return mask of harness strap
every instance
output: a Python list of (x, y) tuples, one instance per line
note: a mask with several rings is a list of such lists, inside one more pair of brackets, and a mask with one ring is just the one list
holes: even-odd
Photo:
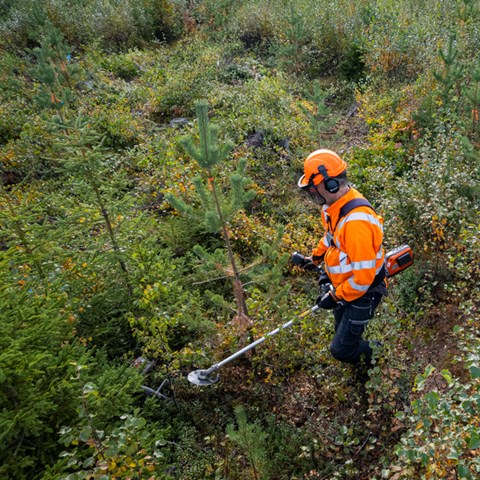
[(366, 199), (362, 198), (356, 198), (349, 201), (344, 205), (340, 209), (338, 218), (334, 228), (332, 228), (330, 221), (331, 233), (332, 234), (328, 235), (327, 234), (330, 245), (333, 245), (333, 239), (335, 231), (341, 219), (347, 215), (353, 210), (359, 207), (364, 206), (368, 207), (376, 213), (376, 212), (372, 205)]
[(363, 206), (369, 207), (371, 209), (376, 213), (375, 210), (371, 204), (366, 199), (362, 198), (356, 198), (351, 200), (341, 207), (339, 214), (338, 220), (347, 215), (351, 211), (356, 208)]

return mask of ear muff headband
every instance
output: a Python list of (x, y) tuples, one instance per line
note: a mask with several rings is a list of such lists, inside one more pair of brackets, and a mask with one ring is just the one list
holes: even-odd
[(322, 175), (324, 182), (324, 186), (326, 191), (330, 193), (334, 193), (338, 192), (340, 188), (340, 184), (337, 179), (333, 178), (330, 177), (324, 165), (319, 165), (318, 168), (319, 173)]

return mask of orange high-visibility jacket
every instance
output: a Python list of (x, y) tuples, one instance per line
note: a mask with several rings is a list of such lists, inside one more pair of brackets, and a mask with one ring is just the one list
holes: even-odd
[(359, 206), (343, 217), (339, 219), (340, 209), (349, 201), (356, 198), (365, 198), (356, 190), (351, 187), (348, 192), (333, 204), (322, 208), (322, 222), (325, 230), (325, 234), (316, 248), (313, 249), (312, 258), (317, 263), (323, 255), (326, 271), (335, 289), (335, 295), (340, 299), (349, 302), (361, 297), (366, 292), (373, 282), (377, 273), (381, 271), (384, 261), (384, 251), (382, 246), (383, 236), (383, 218), (375, 213), (372, 209), (366, 206)]

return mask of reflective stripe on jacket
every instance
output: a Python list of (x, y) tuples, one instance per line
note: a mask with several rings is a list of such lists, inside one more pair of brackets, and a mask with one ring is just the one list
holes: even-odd
[(346, 203), (355, 198), (364, 198), (357, 190), (351, 188), (346, 194), (330, 206), (324, 206), (322, 210), (322, 222), (326, 233), (312, 253), (314, 259), (324, 255), (325, 269), (335, 289), (335, 294), (338, 298), (350, 302), (362, 296), (368, 289), (382, 268), (384, 261), (384, 253), (382, 245), (383, 237), (383, 218), (375, 213), (372, 209), (366, 206), (359, 206), (343, 217), (339, 218), (340, 210)]

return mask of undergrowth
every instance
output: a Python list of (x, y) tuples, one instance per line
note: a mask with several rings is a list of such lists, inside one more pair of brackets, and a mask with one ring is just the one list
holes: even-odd
[[(478, 229), (479, 119), (478, 5), (473, 1), (380, 2), (228, 0), (90, 1), (74, 4), (62, 0), (31, 4), (12, 0), (0, 8), (0, 296), (0, 426), (0, 476), (4, 478), (327, 479), (475, 479), (479, 473), (478, 377), (479, 235)], [(306, 155), (320, 146), (338, 151), (349, 164), (349, 179), (384, 217), (386, 250), (407, 242), (415, 252), (414, 266), (389, 281), (389, 291), (365, 335), (382, 343), (367, 381), (359, 384), (349, 366), (339, 364), (328, 354), (333, 327), (329, 312), (298, 318), (318, 297), (317, 278), (289, 264), (288, 257), (294, 250), (307, 254), (323, 234), (317, 208), (299, 195), (296, 185)], [(293, 318), (294, 325), (221, 369), (219, 383), (202, 389), (188, 383), (188, 372), (211, 366)], [(202, 126), (211, 123), (218, 166), (204, 172), (182, 144), (201, 145)], [(209, 110), (201, 123), (195, 113), (198, 100)]]

